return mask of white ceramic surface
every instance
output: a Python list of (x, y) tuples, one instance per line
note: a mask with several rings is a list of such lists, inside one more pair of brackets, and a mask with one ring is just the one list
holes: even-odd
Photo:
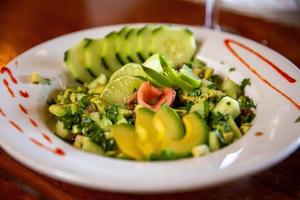
[[(13, 83), (6, 72), (0, 74), (0, 89), (1, 93), (0, 104), (0, 146), (13, 157), (25, 165), (41, 173), (54, 178), (87, 187), (112, 191), (133, 192), (161, 192), (178, 191), (204, 187), (238, 178), (244, 175), (251, 174), (277, 163), (296, 150), (300, 142), (300, 123), (293, 122), (300, 114), (299, 108), (266, 84), (254, 74), (227, 49), (223, 40), (232, 39), (258, 52), (294, 78), (296, 82), (290, 83), (279, 74), (269, 65), (247, 50), (231, 43), (232, 48), (252, 67), (275, 87), (300, 105), (300, 70), (283, 56), (260, 44), (241, 37), (225, 33), (214, 32), (206, 29), (189, 26), (199, 40), (203, 43), (198, 55), (218, 72), (239, 82), (246, 77), (251, 77), (252, 86), (247, 89), (247, 93), (257, 102), (257, 117), (253, 126), (247, 134), (238, 141), (231, 145), (204, 157), (165, 162), (142, 162), (126, 161), (103, 157), (79, 151), (61, 140), (52, 133), (45, 124), (43, 107), (49, 94), (56, 88), (62, 88), (69, 79), (63, 64), (63, 55), (64, 51), (85, 37), (100, 37), (111, 31), (120, 29), (123, 25), (117, 25), (86, 30), (62, 36), (32, 48), (18, 57), (7, 65), (17, 80), (17, 84)], [(28, 78), (33, 71), (37, 71), (42, 75), (51, 79), (52, 85), (35, 85), (28, 83)], [(5, 77), (15, 97), (13, 98), (3, 83)], [(28, 91), (30, 95), (29, 99), (19, 95), (19, 90)], [(9, 119), (19, 125), (23, 132), (18, 131), (9, 121)], [(18, 104), (22, 104), (29, 114), (22, 113)], [(41, 132), (47, 134), (52, 142), (52, 144), (42, 136)], [(62, 153), (55, 148), (59, 148), (66, 154), (62, 155), (53, 153), (54, 152)], [(228, 72), (229, 67), (235, 67), (236, 71)], [(30, 117), (36, 122), (38, 127), (30, 122)], [(262, 136), (256, 136), (255, 132), (263, 132)], [(34, 138), (38, 143), (34, 143), (30, 138)], [(131, 24), (135, 26), (142, 26), (142, 24)]]

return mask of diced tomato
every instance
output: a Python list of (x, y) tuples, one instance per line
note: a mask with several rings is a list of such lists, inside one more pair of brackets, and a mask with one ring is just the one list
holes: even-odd
[(143, 82), (138, 91), (137, 97), (138, 99), (138, 104), (139, 104), (152, 110), (156, 111), (159, 109), (162, 104), (167, 103), (170, 107), (172, 104), (175, 99), (176, 93), (174, 89), (170, 88), (155, 88), (157, 87), (152, 86), (150, 82)]

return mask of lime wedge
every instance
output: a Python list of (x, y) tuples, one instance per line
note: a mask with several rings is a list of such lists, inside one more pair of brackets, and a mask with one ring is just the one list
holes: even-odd
[(146, 77), (146, 75), (142, 68), (139, 64), (133, 63), (128, 63), (118, 70), (111, 75), (110, 81), (111, 81), (123, 76), (133, 76)]
[(130, 96), (136, 91), (137, 91), (143, 81), (139, 78), (131, 76), (122, 76), (118, 78), (109, 82), (104, 89), (101, 95), (101, 98), (107, 102), (107, 103), (114, 104), (121, 106), (125, 106)]

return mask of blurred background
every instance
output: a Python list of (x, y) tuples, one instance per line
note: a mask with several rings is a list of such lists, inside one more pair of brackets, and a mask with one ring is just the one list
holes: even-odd
[[(0, 65), (6, 64), (11, 59), (22, 52), (37, 44), (57, 36), (82, 29), (111, 24), (142, 22), (156, 22), (179, 23), (198, 25), (204, 25), (205, 7), (205, 0), (59, 0), (0, 0)], [(263, 43), (279, 51), (296, 63), (300, 63), (300, 59), (296, 52), (292, 51), (285, 53), (287, 43), (294, 43), (299, 44), (300, 14), (300, 0), (212, 0), (219, 2), (218, 22), (225, 31), (230, 31)], [(290, 36), (283, 39), (282, 34)]]

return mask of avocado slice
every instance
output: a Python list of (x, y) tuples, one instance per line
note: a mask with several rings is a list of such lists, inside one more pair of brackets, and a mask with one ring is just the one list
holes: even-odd
[(145, 155), (149, 158), (160, 145), (161, 144), (161, 140), (163, 136), (162, 133), (158, 132), (155, 128), (153, 121), (155, 113), (149, 109), (147, 108), (141, 107), (136, 110), (136, 114), (135, 129), (137, 134), (138, 140), (139, 140), (137, 145), (138, 145)]
[(163, 104), (155, 115), (153, 119), (153, 123), (157, 131), (165, 137), (171, 140), (179, 140), (183, 138), (185, 133), (184, 132), (184, 127), (182, 122), (176, 111), (168, 106), (167, 104)]
[(159, 54), (155, 54), (150, 57), (142, 64), (143, 68), (143, 69), (148, 76), (151, 82), (160, 87), (166, 86), (169, 87), (175, 87), (175, 86), (163, 72), (162, 66), (161, 66), (159, 58)]
[(164, 145), (159, 149), (158, 153), (165, 152), (169, 152), (177, 157), (183, 157), (188, 155), (192, 152), (191, 151), (195, 146), (208, 143), (209, 129), (204, 119), (196, 112), (190, 112), (190, 113), (184, 116), (182, 120), (185, 126), (185, 134), (184, 136), (181, 140), (177, 141), (173, 141), (171, 140), (165, 141)]
[(159, 57), (160, 63), (163, 69), (163, 70), (168, 77), (170, 81), (178, 87), (185, 91), (191, 91), (194, 87), (184, 80), (180, 78), (178, 72), (170, 66), (164, 58), (164, 57), (160, 55)]
[(145, 160), (146, 157), (145, 156), (139, 147), (137, 146), (138, 142), (138, 135), (136, 134), (135, 127), (131, 125), (127, 124), (119, 124), (121, 125), (117, 125), (113, 126), (112, 131), (112, 133), (118, 145), (118, 146), (122, 152), (123, 153), (129, 157), (138, 160)]
[(186, 65), (184, 64), (180, 70), (179, 71), (179, 77), (184, 81), (185, 81), (195, 88), (199, 88), (201, 84), (201, 80), (193, 73), (192, 69), (191, 69)]

